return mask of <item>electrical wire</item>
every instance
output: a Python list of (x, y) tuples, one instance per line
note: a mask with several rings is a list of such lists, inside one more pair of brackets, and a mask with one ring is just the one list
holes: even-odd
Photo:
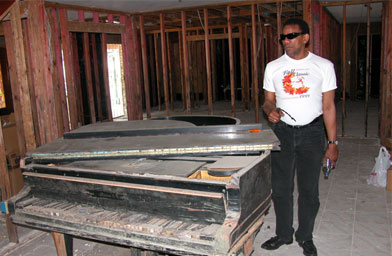
[(201, 25), (203, 29), (204, 33), (208, 33), (205, 31), (204, 25), (201, 18), (200, 12), (201, 11), (197, 10), (198, 15)]

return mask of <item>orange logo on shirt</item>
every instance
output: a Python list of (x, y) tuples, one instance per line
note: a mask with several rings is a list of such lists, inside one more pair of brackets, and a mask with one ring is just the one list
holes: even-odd
[(302, 79), (298, 79), (298, 82), (302, 84), (302, 86), (298, 88), (294, 88), (292, 85), (292, 83), (291, 79), (294, 75), (294, 73), (289, 73), (288, 75), (284, 76), (283, 81), (282, 79), (283, 83), (284, 91), (287, 93), (292, 94), (290, 95), (298, 94), (298, 95), (306, 93), (310, 88), (309, 87), (305, 87)]

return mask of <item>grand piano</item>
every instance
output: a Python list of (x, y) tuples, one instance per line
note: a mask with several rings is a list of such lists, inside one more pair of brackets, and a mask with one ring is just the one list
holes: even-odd
[(52, 232), (58, 255), (72, 255), (72, 236), (127, 246), (133, 255), (250, 255), (253, 250), (253, 241), (260, 228), (271, 201), (270, 168), (270, 151), (278, 148), (279, 143), (271, 129), (263, 129), (261, 124), (197, 126), (189, 122), (174, 120), (144, 120), (101, 123), (84, 126), (69, 133), (65, 133), (63, 137), (29, 152), (21, 162), (25, 185), (22, 191), (7, 202), (9, 213), (14, 223), (46, 231)]

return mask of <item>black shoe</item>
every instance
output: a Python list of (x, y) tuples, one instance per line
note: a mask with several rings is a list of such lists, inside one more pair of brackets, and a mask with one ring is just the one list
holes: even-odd
[(286, 244), (287, 245), (292, 243), (293, 242), (292, 238), (291, 240), (284, 240), (277, 236), (276, 236), (274, 237), (273, 237), (268, 240), (261, 245), (261, 248), (268, 250), (275, 250), (277, 249), (284, 244)]
[(309, 241), (298, 241), (299, 246), (303, 248), (303, 254), (307, 256), (317, 256), (317, 250), (312, 240), (307, 240)]

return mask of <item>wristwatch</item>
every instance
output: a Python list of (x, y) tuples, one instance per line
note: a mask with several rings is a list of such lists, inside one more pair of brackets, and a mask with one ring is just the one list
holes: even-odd
[(328, 141), (328, 144), (333, 144), (338, 145), (338, 141), (334, 140), (336, 141)]

